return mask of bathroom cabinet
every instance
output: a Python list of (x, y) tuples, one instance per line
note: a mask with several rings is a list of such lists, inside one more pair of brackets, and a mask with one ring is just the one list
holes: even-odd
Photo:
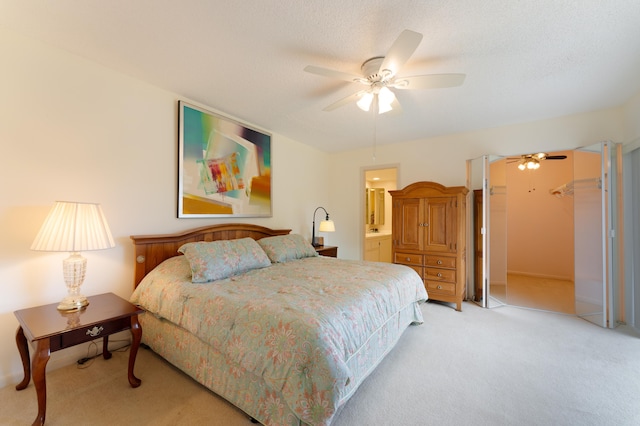
[(364, 260), (370, 261), (387, 262), (392, 263), (392, 239), (391, 234), (380, 234), (378, 235), (374, 234), (370, 234), (365, 237), (365, 247)]

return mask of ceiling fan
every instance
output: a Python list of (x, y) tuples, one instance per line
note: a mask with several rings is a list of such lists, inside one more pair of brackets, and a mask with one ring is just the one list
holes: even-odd
[(546, 153), (541, 152), (534, 154), (524, 154), (519, 157), (508, 158), (508, 163), (519, 162), (518, 167), (521, 170), (529, 169), (530, 170), (534, 170), (540, 168), (540, 160), (562, 160), (568, 157), (565, 155), (549, 155)]
[(400, 111), (400, 106), (392, 89), (408, 90), (442, 88), (459, 86), (463, 84), (466, 74), (436, 74), (402, 77), (397, 76), (400, 69), (415, 51), (422, 39), (422, 34), (409, 30), (404, 30), (395, 41), (385, 56), (379, 56), (368, 59), (361, 65), (362, 75), (360, 76), (315, 66), (306, 66), (303, 71), (323, 76), (364, 85), (366, 88), (337, 101), (322, 110), (331, 111), (355, 101), (363, 111), (368, 111), (373, 107), (380, 114), (393, 110)]

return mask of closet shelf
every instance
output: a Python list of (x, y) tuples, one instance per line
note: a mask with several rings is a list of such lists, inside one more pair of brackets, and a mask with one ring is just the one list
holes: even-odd
[(506, 194), (507, 188), (506, 186), (495, 185), (490, 187), (490, 195), (502, 194)]
[(602, 189), (602, 183), (601, 178), (597, 177), (598, 178), (590, 178), (575, 180), (569, 182), (549, 190), (549, 193), (559, 198), (566, 196), (570, 196), (574, 194), (575, 189), (587, 189), (591, 188), (596, 189)]

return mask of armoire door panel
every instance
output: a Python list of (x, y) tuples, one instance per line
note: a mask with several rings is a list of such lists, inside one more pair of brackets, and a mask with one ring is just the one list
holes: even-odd
[(456, 252), (455, 244), (457, 236), (456, 212), (451, 197), (444, 197), (442, 198), (430, 198), (427, 200), (426, 213), (428, 226), (423, 227), (425, 234), (425, 250), (441, 252)]
[(397, 234), (397, 241), (394, 241), (396, 248), (405, 249), (419, 249), (422, 244), (422, 236), (418, 224), (422, 222), (422, 218), (420, 206), (422, 200), (418, 199), (405, 199), (394, 202), (394, 205), (400, 213), (396, 215), (397, 219), (396, 224), (399, 231)]

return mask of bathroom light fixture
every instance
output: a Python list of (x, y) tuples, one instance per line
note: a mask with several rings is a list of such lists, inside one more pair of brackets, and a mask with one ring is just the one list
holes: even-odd
[(326, 217), (325, 220), (320, 222), (319, 227), (319, 232), (335, 232), (335, 226), (333, 221), (329, 219), (329, 215), (327, 211), (322, 207), (317, 207), (314, 212), (313, 216), (312, 231), (312, 245), (315, 247), (322, 245), (318, 241), (315, 235), (315, 217), (318, 210), (321, 209), (325, 212)]
[(84, 280), (87, 260), (80, 255), (80, 251), (96, 250), (112, 248), (115, 244), (105, 217), (99, 204), (75, 202), (62, 202), (58, 201), (54, 205), (31, 246), (31, 250), (58, 252), (70, 252), (70, 256), (63, 261), (63, 272), (68, 291), (68, 295), (59, 303), (58, 310), (65, 311), (72, 311), (82, 309), (89, 303), (86, 297), (80, 294), (80, 288)]

